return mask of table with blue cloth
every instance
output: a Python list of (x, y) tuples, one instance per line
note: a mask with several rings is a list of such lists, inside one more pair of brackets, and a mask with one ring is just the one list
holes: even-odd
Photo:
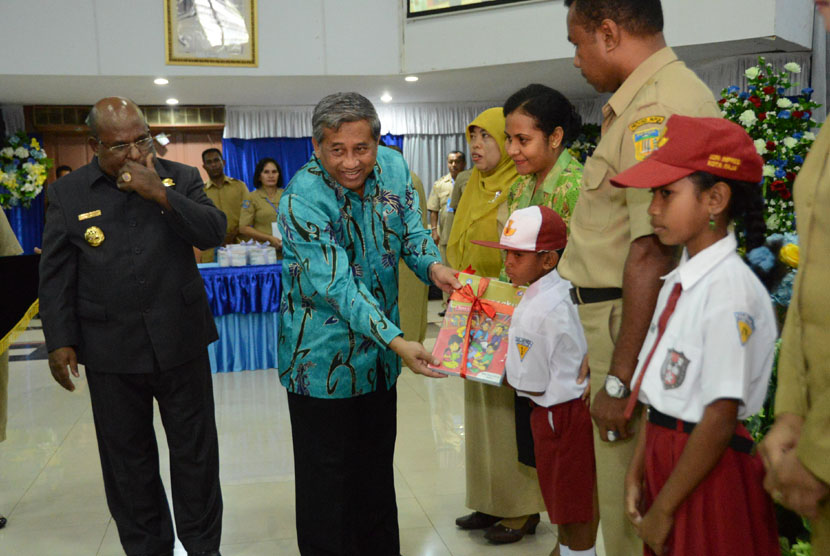
[(280, 295), (280, 280), (281, 264), (238, 267), (220, 267), (215, 263), (199, 264), (200, 272), (204, 281), (209, 304), (219, 333), (219, 340), (208, 346), (211, 368), (213, 373), (277, 368), (277, 344)]

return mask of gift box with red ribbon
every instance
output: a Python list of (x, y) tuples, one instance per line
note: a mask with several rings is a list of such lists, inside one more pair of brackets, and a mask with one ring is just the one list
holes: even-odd
[(470, 274), (460, 273), (458, 277), (463, 286), (451, 295), (444, 319), (433, 350), (433, 355), (441, 364), (429, 366), (433, 370), (447, 374), (500, 386), (503, 380), (508, 344), (508, 331), (512, 315), (526, 289), (493, 279), (484, 278)]

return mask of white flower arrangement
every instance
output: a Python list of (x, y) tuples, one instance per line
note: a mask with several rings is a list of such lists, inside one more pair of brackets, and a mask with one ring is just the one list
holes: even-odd
[(52, 160), (48, 158), (35, 137), (30, 139), (25, 133), (21, 132), (8, 138), (6, 146), (0, 150), (0, 206), (7, 208), (22, 205), (27, 208), (36, 196), (41, 192), (49, 170), (52, 166)]

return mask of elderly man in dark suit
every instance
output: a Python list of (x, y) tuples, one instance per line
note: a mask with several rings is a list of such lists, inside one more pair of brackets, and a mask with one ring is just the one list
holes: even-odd
[(52, 375), (67, 391), (75, 388), (70, 376), (78, 377), (77, 363), (85, 364), (108, 504), (127, 554), (172, 554), (174, 539), (169, 506), (159, 474), (158, 452), (153, 424), (153, 398), (157, 399), (169, 446), (173, 501), (178, 536), (189, 554), (218, 554), (221, 532), (222, 509), (212, 383), (206, 346), (218, 337), (191, 246), (208, 249), (223, 242), (226, 218), (206, 196), (197, 169), (155, 157), (150, 130), (138, 106), (124, 98), (106, 98), (96, 103), (87, 121), (91, 132), (89, 143), (97, 158), (51, 185), (40, 269), (40, 308)]

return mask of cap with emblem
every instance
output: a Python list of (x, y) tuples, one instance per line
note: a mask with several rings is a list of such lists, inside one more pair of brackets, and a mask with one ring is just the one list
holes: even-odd
[(752, 139), (741, 126), (728, 120), (719, 118), (695, 118), (686, 116), (674, 115), (667, 120), (664, 136), (659, 140), (657, 149), (647, 159), (610, 179), (611, 183), (618, 187), (651, 188), (659, 187), (672, 183), (699, 171), (715, 175), (726, 179), (756, 183), (762, 180), (763, 160), (758, 154)]
[(472, 240), (472, 243), (488, 247), (519, 251), (533, 252), (552, 251), (564, 248), (567, 242), (567, 226), (559, 215), (551, 209), (545, 206), (534, 206), (517, 210), (512, 213), (502, 232), (499, 242)]

